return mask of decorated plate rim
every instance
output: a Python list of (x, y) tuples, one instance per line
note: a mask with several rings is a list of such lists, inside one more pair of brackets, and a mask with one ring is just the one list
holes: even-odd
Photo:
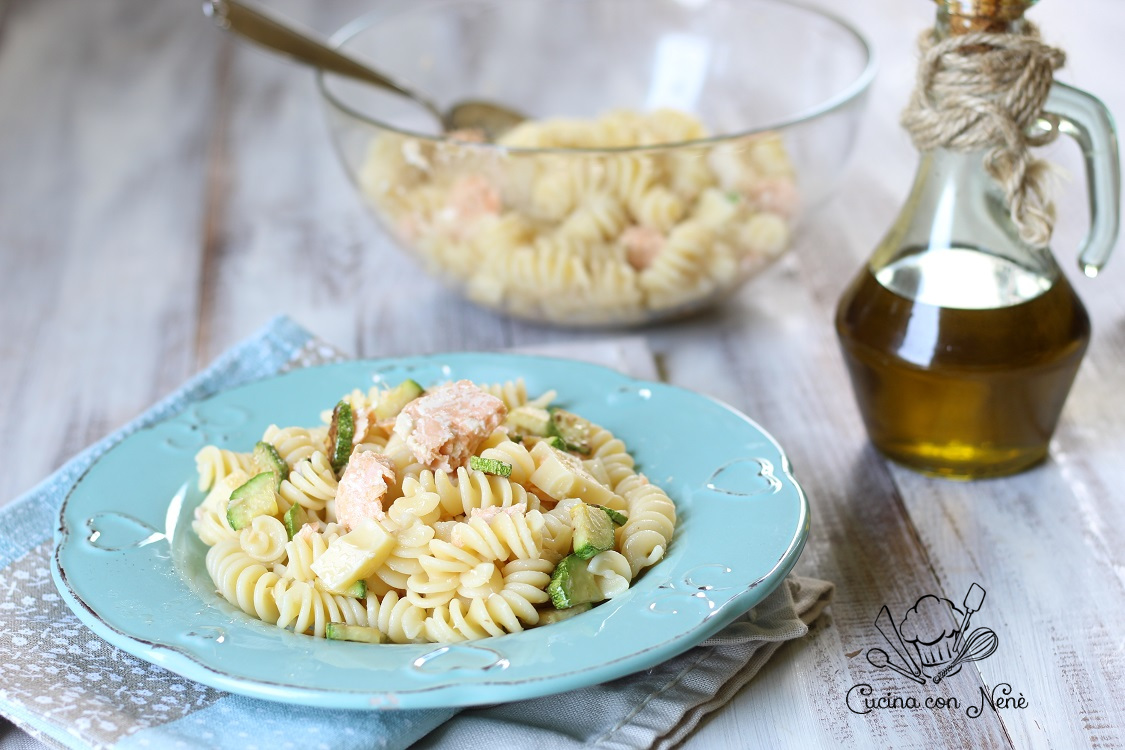
[[(789, 459), (777, 441), (751, 418), (718, 399), (669, 384), (638, 379), (600, 365), (539, 355), (461, 352), (408, 357), (339, 362), (287, 371), (221, 390), (156, 423), (143, 427), (106, 451), (84, 472), (62, 502), (51, 563), (56, 585), (68, 605), (92, 631), (123, 651), (215, 688), (275, 701), (335, 708), (415, 708), (476, 705), (541, 696), (611, 680), (653, 666), (698, 644), (769, 595), (782, 581), (798, 560), (808, 535), (809, 511), (806, 495), (793, 476)], [(305, 378), (330, 379), (334, 374), (354, 370), (369, 378), (355, 387), (368, 387), (386, 372), (435, 369), (445, 376), (455, 371), (451, 365), (464, 370), (495, 368), (508, 371), (505, 380), (527, 375), (526, 368), (577, 368), (604, 380), (605, 391), (625, 392), (625, 385), (637, 392), (672, 394), (717, 408), (773, 448), (777, 462), (771, 477), (781, 485), (776, 493), (796, 502), (793, 528), (780, 555), (752, 579), (725, 589), (735, 591), (705, 616), (660, 641), (588, 663), (509, 678), (511, 664), (505, 662), (496, 679), (465, 680), (465, 668), (450, 669), (448, 677), (426, 685), (390, 690), (309, 684), (308, 680), (271, 680), (229, 667), (230, 658), (210, 658), (176, 643), (172, 635), (153, 638), (103, 612), (107, 605), (105, 592), (86, 579), (88, 572), (69, 570), (64, 558), (83, 540), (80, 520), (70, 518), (73, 500), (89, 489), (88, 480), (111, 454), (151, 441), (162, 427), (182, 421), (191, 410), (230, 399), (246, 403), (266, 384), (285, 383)], [(215, 602), (200, 602), (211, 619), (236, 633), (265, 628), (322, 648), (377, 648), (405, 654), (384, 659), (396, 663), (382, 668), (391, 671), (404, 669), (428, 654), (409, 660), (404, 655), (428, 648), (430, 654), (443, 648), (439, 643), (380, 646), (331, 642), (299, 636), (235, 612), (231, 620), (230, 606), (215, 593)], [(618, 614), (636, 593), (632, 588), (624, 603), (614, 599), (577, 618), (517, 634), (447, 646), (488, 651), (550, 629), (565, 647), (567, 625), (615, 603), (608, 616)], [(678, 523), (668, 558), (689, 555), (690, 532)], [(638, 577), (638, 584), (652, 583), (668, 557)], [(692, 510), (693, 504), (673, 495), (679, 513)], [(635, 454), (637, 436), (630, 436), (614, 429)], [(722, 563), (701, 562), (686, 573), (705, 567), (729, 567)], [(566, 401), (566, 388), (559, 388), (562, 401)], [(111, 507), (99, 512), (116, 513)], [(183, 512), (199, 502), (199, 496)]]

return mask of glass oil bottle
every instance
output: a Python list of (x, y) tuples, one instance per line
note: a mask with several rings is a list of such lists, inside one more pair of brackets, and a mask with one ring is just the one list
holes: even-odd
[[(1017, 473), (1043, 460), (1064, 403), (1090, 339), (1089, 315), (1048, 249), (1032, 247), (1021, 240), (1000, 187), (984, 170), (985, 151), (956, 151), (940, 148), (922, 153), (912, 189), (896, 221), (839, 302), (835, 324), (860, 411), (873, 444), (891, 459), (921, 472), (951, 478), (972, 479)], [(1112, 121), (1103, 105), (1090, 95), (1056, 82), (1044, 108), (1055, 117), (1040, 124), (1073, 136), (1083, 149), (1090, 189), (1091, 227), (1080, 255), (1083, 271), (1093, 277), (1106, 260), (1117, 238), (1120, 174)], [(1019, 32), (1026, 0), (939, 0), (937, 37), (973, 30)]]

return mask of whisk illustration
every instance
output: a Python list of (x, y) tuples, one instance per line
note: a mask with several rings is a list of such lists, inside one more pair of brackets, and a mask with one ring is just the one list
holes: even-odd
[(951, 672), (958, 668), (963, 662), (983, 660), (993, 654), (998, 646), (998, 638), (995, 632), (987, 628), (976, 628), (965, 640), (961, 649), (953, 660), (936, 674), (933, 678), (933, 684), (938, 684)]

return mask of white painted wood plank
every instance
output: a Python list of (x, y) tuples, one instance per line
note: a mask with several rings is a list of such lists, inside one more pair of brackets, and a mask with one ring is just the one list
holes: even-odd
[(6, 290), (0, 297), (0, 426), (0, 454), (16, 457), (0, 475), (0, 497), (5, 501), (27, 488), (81, 448), (132, 417), (191, 373), (204, 160), (212, 89), (214, 41), (195, 21), (195, 4), (106, 0), (92, 3), (39, 0), (9, 6), (0, 44), (0, 275)]

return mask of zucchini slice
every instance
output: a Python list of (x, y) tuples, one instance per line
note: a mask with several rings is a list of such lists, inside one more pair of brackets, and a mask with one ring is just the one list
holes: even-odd
[(232, 492), (227, 509), (227, 519), (232, 529), (237, 531), (248, 526), (255, 517), (266, 515), (275, 516), (278, 512), (277, 498), (275, 487), (275, 474), (271, 471), (265, 471), (256, 475)]
[(548, 434), (550, 419), (550, 413), (545, 409), (538, 407), (523, 405), (511, 411), (508, 415), (506, 421), (509, 426), (518, 434), (544, 436)]
[(333, 468), (338, 475), (348, 463), (353, 447), (353, 442), (355, 434), (355, 415), (351, 404), (345, 400), (341, 400), (334, 409), (330, 428), (328, 434), (328, 446), (331, 453), (330, 460)]
[(511, 464), (497, 459), (483, 458), (475, 455), (470, 457), (469, 468), (473, 470), (478, 470), (484, 473), (504, 477), (510, 477), (513, 468)]
[(282, 520), (290, 540), (294, 539), (293, 538), (308, 521), (308, 515), (304, 507), (298, 504), (294, 504), (284, 514)]
[(343, 640), (379, 644), (386, 642), (386, 636), (378, 629), (373, 627), (354, 625), (338, 622), (330, 622), (326, 627), (326, 638), (333, 640)]
[(615, 540), (614, 527), (611, 517), (601, 506), (578, 503), (570, 509), (573, 528), (573, 546), (574, 554), (583, 559), (591, 559), (600, 552), (613, 549)]
[(556, 609), (567, 609), (580, 605), (601, 601), (603, 597), (597, 584), (595, 576), (588, 571), (589, 561), (572, 554), (562, 559), (553, 572), (547, 591), (552, 603)]
[(601, 505), (591, 505), (591, 507), (599, 508), (604, 511), (610, 518), (613, 524), (618, 527), (625, 525), (628, 519), (627, 516), (620, 512)]
[(562, 621), (574, 616), (590, 610), (593, 605), (589, 603), (585, 603), (576, 605), (566, 609), (545, 609), (539, 611), (539, 615), (538, 626), (547, 625)]
[(282, 459), (275, 446), (267, 442), (260, 441), (253, 446), (252, 461), (258, 472), (273, 472), (277, 478), (275, 489), (280, 489), (282, 481), (288, 477), (289, 471), (288, 464)]
[(566, 449), (587, 456), (591, 451), (590, 439), (591, 423), (587, 420), (577, 415), (559, 408), (551, 408), (550, 413), (550, 419), (547, 432), (548, 436), (555, 436), (561, 439)]

